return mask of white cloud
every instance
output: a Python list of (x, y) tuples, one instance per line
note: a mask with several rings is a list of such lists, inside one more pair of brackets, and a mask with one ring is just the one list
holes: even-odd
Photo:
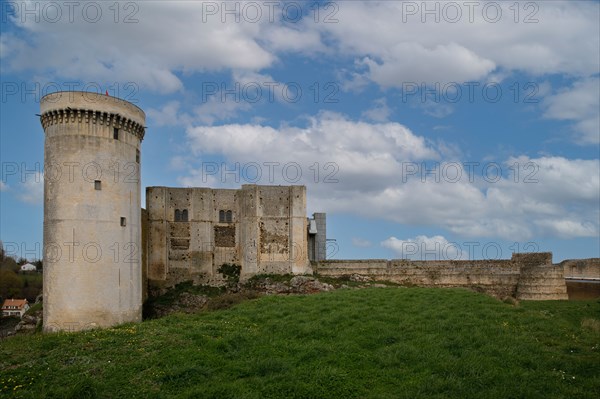
[(449, 242), (445, 237), (438, 235), (430, 237), (424, 235), (420, 235), (416, 237), (403, 240), (399, 239), (393, 236), (381, 242), (382, 246), (391, 250), (399, 257), (404, 259), (421, 260), (456, 260), (467, 259), (467, 254), (464, 253), (458, 243)]
[[(227, 68), (256, 70), (270, 66), (277, 57), (258, 43), (263, 37), (261, 26), (269, 21), (263, 18), (255, 24), (242, 19), (239, 23), (230, 17), (224, 24), (218, 14), (203, 21), (206, 5), (201, 2), (158, 2), (133, 3), (135, 9), (122, 10), (118, 23), (114, 23), (114, 11), (108, 7), (113, 3), (94, 3), (102, 7), (102, 17), (95, 23), (86, 22), (81, 16), (84, 5), (80, 4), (73, 22), (69, 22), (68, 13), (55, 22), (43, 17), (36, 21), (33, 17), (15, 18), (22, 33), (28, 35), (28, 40), (24, 41), (13, 35), (2, 39), (2, 55), (3, 69), (18, 71), (30, 69), (41, 71), (50, 71), (58, 77), (68, 79), (78, 79), (86, 81), (133, 82), (146, 89), (166, 93), (183, 89), (182, 81), (176, 76), (177, 72), (197, 72)], [(34, 1), (19, 2), (18, 10), (40, 8), (42, 3)], [(135, 11), (136, 23), (124, 23), (121, 19)], [(56, 51), (56, 43), (60, 43), (61, 51)]]
[(286, 26), (279, 26), (274, 24), (270, 24), (265, 27), (263, 36), (268, 48), (275, 52), (279, 51), (286, 52), (303, 53), (310, 56), (317, 52), (322, 52), (326, 51), (326, 47), (322, 42), (319, 32), (315, 30), (301, 29), (292, 29)]
[[(397, 178), (402, 162), (416, 160), (438, 158), (437, 151), (423, 138), (415, 135), (406, 127), (397, 123), (387, 123), (373, 124), (353, 121), (340, 114), (324, 112), (317, 116), (308, 119), (308, 126), (304, 128), (289, 127), (283, 126), (278, 129), (269, 126), (232, 124), (219, 126), (200, 126), (188, 129), (187, 134), (191, 151), (196, 155), (207, 154), (224, 154), (227, 159), (242, 163), (253, 162), (275, 162), (279, 164), (276, 181), (262, 181), (258, 183), (295, 184), (314, 184), (321, 189), (334, 189), (341, 192), (358, 190), (378, 191), (386, 187), (389, 181)], [(292, 181), (295, 177), (295, 168), (291, 169), (291, 179), (282, 173), (282, 167), (293, 162), (297, 163), (301, 169), (302, 175), (298, 181)], [(263, 170), (263, 179), (267, 178), (268, 170)]]
[(589, 144), (598, 145), (600, 142), (600, 77), (577, 80), (572, 86), (549, 96), (544, 100), (545, 110), (544, 116), (551, 119), (562, 120), (567, 120), (576, 122), (575, 129), (578, 134), (577, 141), (582, 144)]
[(422, 109), (424, 113), (435, 118), (443, 118), (455, 112), (453, 106), (437, 101), (433, 100), (419, 101), (412, 100), (412, 104)]
[(236, 99), (218, 94), (213, 96), (208, 97), (206, 101), (194, 109), (194, 119), (204, 124), (211, 125), (219, 121), (226, 121), (238, 116), (240, 111), (247, 111), (251, 109), (251, 104), (241, 99)]
[[(336, 71), (336, 78), (340, 85), (341, 90), (345, 92), (351, 92), (358, 93), (364, 90), (369, 84), (369, 79), (362, 73), (354, 71), (350, 71), (344, 68)], [(361, 63), (356, 61), (355, 65), (364, 65)]]
[[(471, 19), (468, 5), (456, 1), (462, 15), (452, 23), (453, 14), (443, 12), (446, 4), (442, 2), (433, 3), (389, 1), (354, 1), (339, 3), (338, 23), (313, 25), (325, 35), (340, 54), (356, 56), (369, 67), (367, 76), (382, 87), (401, 87), (402, 82), (462, 82), (481, 79), (500, 70), (522, 71), (539, 76), (556, 73), (580, 76), (587, 76), (597, 73), (600, 38), (597, 2), (556, 2), (518, 3), (519, 15), (515, 14), (514, 3), (495, 2), (491, 5), (501, 5), (501, 20), (492, 23), (485, 11), (486, 3), (475, 3)], [(437, 22), (435, 13), (426, 15), (424, 8), (438, 7)], [(413, 15), (406, 7), (418, 7)], [(537, 19), (537, 23), (527, 23), (532, 19)]]
[(386, 122), (391, 114), (392, 110), (388, 107), (387, 102), (385, 98), (382, 98), (375, 100), (373, 108), (367, 110), (362, 113), (363, 117), (364, 117), (376, 122)]
[(541, 220), (536, 222), (538, 226), (544, 229), (550, 234), (547, 235), (555, 236), (561, 238), (590, 237), (598, 236), (598, 226), (588, 221), (564, 219), (558, 219), (556, 220)]
[[(457, 1), (461, 14), (457, 21), (449, 22), (453, 14), (444, 11), (448, 3), (437, 2), (430, 5), (420, 2), (382, 1), (336, 2), (335, 23), (323, 21), (332, 8), (321, 10), (320, 20), (316, 22), (308, 4), (301, 3), (307, 14), (299, 23), (287, 23), (282, 17), (280, 4), (273, 19), (266, 7), (261, 7), (262, 16), (255, 21), (242, 10), (249, 2), (235, 2), (241, 12), (241, 18), (219, 12), (214, 15), (207, 14), (207, 6), (227, 7), (221, 2), (134, 2), (135, 8), (122, 9), (116, 24), (112, 3), (100, 3), (103, 15), (97, 23), (86, 22), (82, 17), (83, 3), (77, 7), (74, 22), (69, 21), (67, 8), (63, 6), (63, 17), (55, 22), (43, 17), (38, 21), (30, 17), (12, 19), (18, 29), (3, 35), (0, 41), (0, 53), (5, 71), (34, 70), (44, 75), (87, 81), (135, 82), (145, 89), (166, 93), (182, 90), (184, 86), (178, 75), (227, 69), (233, 70), (260, 71), (280, 61), (280, 55), (290, 52), (308, 57), (322, 56), (355, 58), (358, 71), (346, 71), (351, 80), (343, 83), (357, 88), (364, 84), (363, 75), (383, 87), (397, 87), (403, 82), (460, 82), (483, 79), (490, 74), (502, 75), (501, 71), (523, 71), (532, 75), (563, 74), (587, 77), (598, 72), (599, 26), (597, 22), (598, 6), (596, 2), (564, 2), (560, 1), (519, 3), (517, 16), (513, 2), (495, 2), (501, 5), (502, 18), (497, 22), (486, 21), (485, 3), (476, 2), (472, 20), (469, 6)], [(43, 3), (28, 0), (19, 2), (20, 10), (40, 8)], [(438, 16), (424, 14), (423, 7), (439, 7)], [(419, 9), (413, 16), (406, 11), (407, 3)], [(136, 23), (124, 23), (123, 19), (132, 12)], [(537, 23), (526, 23), (528, 17), (536, 18)], [(61, 51), (56, 51), (56, 43), (60, 43)]]
[(166, 126), (175, 126), (180, 125), (185, 126), (191, 123), (192, 119), (189, 115), (180, 111), (180, 101), (170, 101), (159, 109), (149, 108), (146, 112), (149, 119), (159, 127)]
[(188, 127), (194, 124), (205, 124), (210, 125), (220, 122), (227, 121), (238, 116), (242, 112), (250, 110), (255, 103), (263, 103), (271, 101), (286, 102), (285, 98), (282, 97), (286, 87), (284, 83), (278, 82), (269, 75), (243, 70), (233, 70), (232, 75), (232, 83), (228, 85), (211, 82), (203, 82), (200, 104), (194, 106), (190, 112), (182, 111), (182, 102), (174, 100), (168, 102), (158, 109), (151, 108), (146, 112), (150, 120), (160, 126), (183, 126)]
[[(541, 236), (594, 236), (598, 234), (600, 217), (600, 164), (598, 160), (569, 159), (561, 157), (514, 157), (501, 164), (482, 163), (472, 171), (459, 162), (450, 162), (440, 157), (460, 157), (460, 149), (448, 152), (448, 146), (455, 148), (454, 143), (431, 143), (397, 123), (372, 123), (353, 121), (342, 115), (325, 112), (309, 119), (306, 127), (275, 127), (245, 124), (194, 127), (187, 130), (187, 145), (196, 159), (187, 165), (188, 173), (180, 178), (187, 185), (223, 184), (234, 187), (242, 183), (275, 184), (306, 184), (309, 191), (309, 209), (350, 213), (404, 224), (439, 227), (463, 237), (494, 237), (513, 240), (527, 240)], [(238, 182), (219, 174), (204, 177), (197, 160), (208, 154), (222, 154), (230, 170), (237, 170)], [(243, 166), (253, 162), (263, 168), (260, 181), (244, 180)], [(292, 168), (292, 179), (285, 177), (283, 167), (296, 162), (303, 175), (295, 181), (296, 168)], [(270, 173), (267, 163), (273, 163), (273, 180), (268, 180)], [(333, 174), (334, 181), (326, 182), (327, 174)], [(500, 177), (496, 180), (496, 167), (502, 170)], [(437, 172), (426, 171), (437, 168)]]
[(0, 191), (8, 191), (9, 189), (9, 185), (5, 183), (2, 181), (0, 181)]
[(20, 200), (27, 203), (32, 204), (40, 204), (43, 202), (44, 188), (44, 180), (43, 173), (39, 172), (34, 173), (36, 174), (29, 175), (25, 175), (25, 180), (19, 184), (19, 191), (17, 195)]
[(462, 46), (455, 43), (441, 44), (431, 48), (427, 48), (420, 44), (414, 43), (400, 43), (391, 48), (388, 53), (383, 56), (380, 63), (368, 57), (364, 59), (364, 63), (369, 66), (369, 75), (371, 79), (381, 86), (402, 88), (403, 84), (407, 82), (424, 82), (428, 83), (439, 82), (463, 82), (481, 79), (494, 70), (495, 64), (490, 60), (482, 58), (473, 52)]

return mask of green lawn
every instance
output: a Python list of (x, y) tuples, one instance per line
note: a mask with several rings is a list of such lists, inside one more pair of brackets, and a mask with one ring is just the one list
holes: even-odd
[(524, 302), (515, 307), (484, 295), (458, 289), (392, 288), (372, 288), (360, 290), (344, 290), (307, 296), (269, 296), (246, 302), (227, 310), (187, 315), (179, 314), (138, 324), (81, 333), (25, 336), (0, 341), (0, 397), (49, 398), (153, 398), (170, 397), (193, 398), (531, 398), (600, 398), (600, 301), (577, 301)]

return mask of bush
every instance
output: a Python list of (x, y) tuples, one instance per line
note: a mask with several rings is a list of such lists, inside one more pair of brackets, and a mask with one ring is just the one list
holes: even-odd
[(241, 266), (239, 265), (226, 263), (219, 267), (218, 272), (223, 275), (227, 282), (229, 286), (235, 286), (239, 282), (241, 270)]
[(0, 297), (5, 298), (11, 298), (20, 296), (24, 285), (24, 281), (14, 272), (10, 270), (0, 270)]

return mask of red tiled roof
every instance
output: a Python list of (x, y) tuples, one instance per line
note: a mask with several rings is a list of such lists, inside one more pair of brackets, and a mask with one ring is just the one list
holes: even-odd
[(8, 308), (16, 305), (17, 309), (22, 309), (27, 303), (27, 299), (6, 299), (3, 304), (2, 309), (8, 309)]

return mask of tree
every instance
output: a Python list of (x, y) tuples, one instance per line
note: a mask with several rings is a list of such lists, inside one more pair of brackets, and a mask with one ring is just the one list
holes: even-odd
[(8, 298), (17, 297), (21, 295), (24, 282), (16, 273), (11, 270), (0, 270), (0, 296), (5, 299)]
[(42, 271), (43, 269), (43, 261), (40, 259), (39, 259), (31, 263), (34, 265), (35, 265), (38, 271)]
[(14, 272), (16, 272), (20, 270), (20, 268), (15, 259), (10, 256), (5, 256), (4, 260), (3, 261), (0, 265), (0, 270), (10, 270)]

